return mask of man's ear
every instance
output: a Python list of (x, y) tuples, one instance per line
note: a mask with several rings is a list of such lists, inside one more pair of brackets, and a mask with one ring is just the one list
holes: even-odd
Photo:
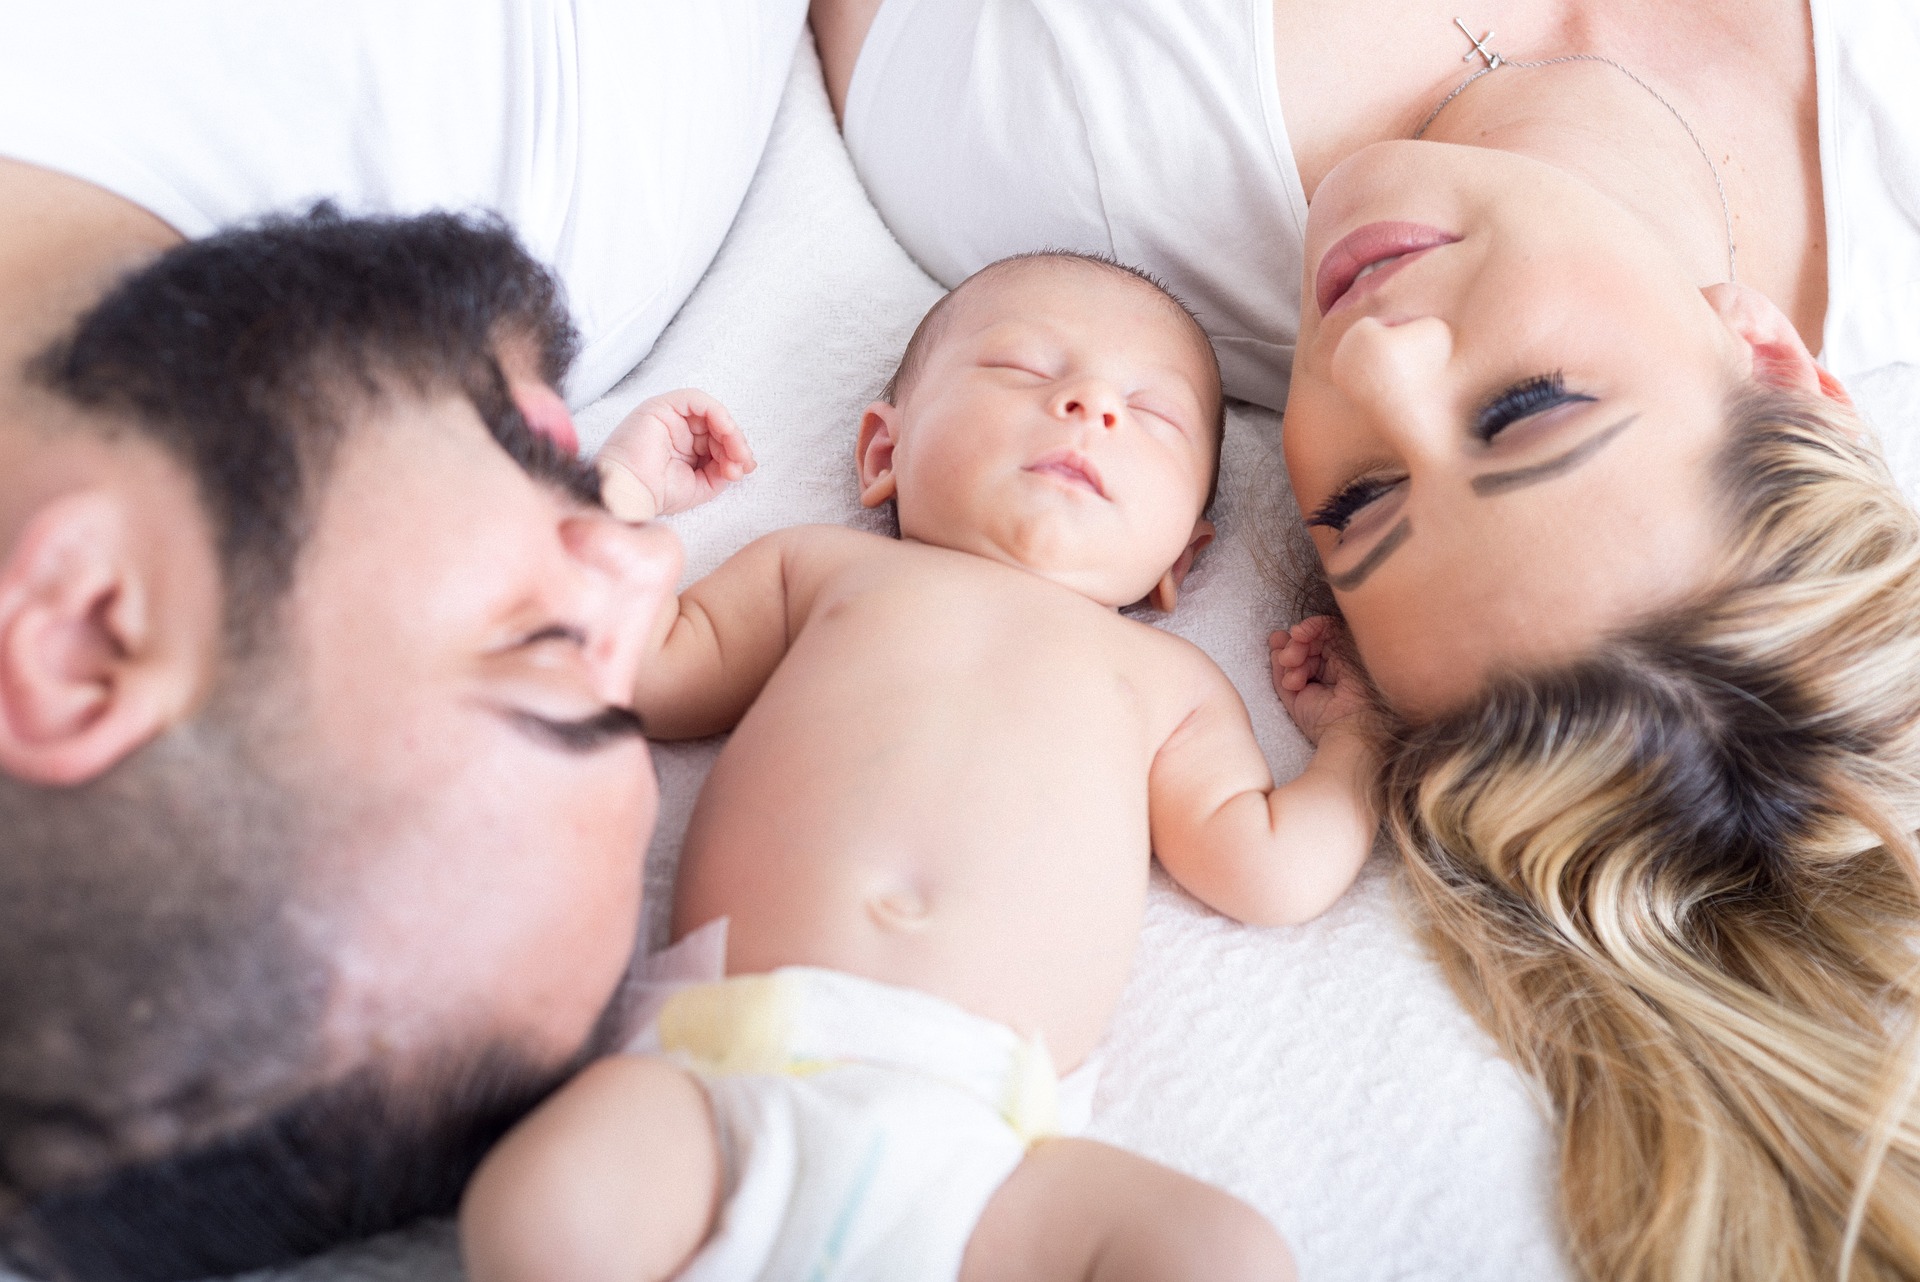
[(893, 472), (893, 460), (901, 414), (896, 406), (884, 401), (874, 401), (863, 412), (857, 443), (857, 463), (862, 505), (869, 508), (879, 506), (894, 497), (896, 487)]
[(1170, 613), (1176, 608), (1179, 588), (1200, 552), (1215, 539), (1215, 526), (1206, 517), (1197, 520), (1188, 544), (1172, 566), (1149, 593), (1148, 602), (1157, 610)]
[(1750, 287), (1726, 281), (1702, 288), (1703, 297), (1731, 332), (1744, 343), (1751, 358), (1751, 373), (1756, 379), (1778, 389), (1800, 391), (1838, 401), (1851, 408), (1851, 399), (1835, 377), (1819, 366), (1786, 315), (1766, 295)]
[(207, 593), (179, 592), (180, 581), (155, 583), (154, 547), (136, 536), (128, 514), (111, 491), (89, 490), (54, 499), (32, 515), (11, 547), (0, 553), (0, 771), (44, 787), (77, 785), (103, 774), (190, 708), (205, 678), (204, 646), (180, 646), (180, 620), (162, 620), (162, 609), (199, 607), (202, 626), (218, 630), (218, 589), (210, 602), (184, 599)]

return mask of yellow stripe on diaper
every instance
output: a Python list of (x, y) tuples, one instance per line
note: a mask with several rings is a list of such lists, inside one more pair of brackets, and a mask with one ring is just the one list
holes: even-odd
[(799, 985), (793, 975), (773, 973), (741, 976), (688, 988), (673, 995), (658, 1015), (657, 1028), (662, 1049), (687, 1056), (698, 1070), (714, 1074), (787, 1073), (805, 1067), (794, 1062), (791, 1049), (797, 1005), (800, 999)]
[[(1059, 1133), (1058, 1077), (1046, 1045), (1038, 1035), (1024, 1041), (1006, 1029), (936, 997), (834, 972), (797, 968), (734, 977), (684, 988), (665, 1001), (654, 1026), (660, 1048), (703, 1075), (806, 1075), (848, 1062), (936, 1080), (995, 1111), (1025, 1143)], [(795, 1053), (800, 1040), (811, 1054)]]
[(1028, 1144), (1059, 1133), (1058, 1077), (1044, 1040), (1037, 1034), (1030, 1040), (1022, 1043), (1018, 1049), (1001, 1112), (1003, 1118), (1022, 1140)]

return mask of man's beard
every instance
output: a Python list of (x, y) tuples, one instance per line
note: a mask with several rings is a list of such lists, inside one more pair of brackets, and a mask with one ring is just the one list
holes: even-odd
[(302, 1067), (313, 1057), (329, 974), (293, 912), (311, 815), (270, 768), (285, 755), (273, 691), (235, 673), (199, 717), (168, 730), (93, 781), (71, 788), (36, 788), (0, 774), (0, 1189), (19, 1197), (85, 1180), (107, 1168), (174, 1150), (237, 1124), (301, 1087)]

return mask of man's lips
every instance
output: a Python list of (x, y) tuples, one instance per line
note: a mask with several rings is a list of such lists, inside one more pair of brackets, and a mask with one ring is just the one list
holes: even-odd
[(1397, 269), (1406, 256), (1461, 240), (1459, 235), (1418, 223), (1382, 221), (1365, 225), (1350, 233), (1323, 253), (1315, 278), (1316, 299), (1323, 316), (1352, 291), (1366, 269), (1377, 264), (1386, 264), (1364, 278), (1370, 281), (1375, 277)]
[(1097, 469), (1086, 457), (1073, 450), (1058, 450), (1043, 456), (1027, 466), (1024, 470), (1033, 473), (1056, 476), (1070, 483), (1087, 489), (1103, 499), (1107, 495)]

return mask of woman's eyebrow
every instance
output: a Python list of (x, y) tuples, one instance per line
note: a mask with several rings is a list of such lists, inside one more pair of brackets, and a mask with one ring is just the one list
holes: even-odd
[(1561, 455), (1536, 465), (1482, 474), (1472, 479), (1471, 487), (1476, 494), (1486, 496), (1503, 493), (1547, 480), (1575, 468), (1596, 454), (1612, 440), (1637, 420), (1640, 414), (1634, 413), (1608, 426)]
[[(1540, 482), (1562, 474), (1587, 461), (1639, 418), (1637, 411), (1600, 430), (1583, 442), (1555, 458), (1531, 466), (1484, 474), (1473, 479), (1470, 484), (1476, 494), (1483, 496), (1501, 493)], [(1357, 565), (1346, 572), (1328, 577), (1329, 585), (1338, 591), (1351, 591), (1365, 581), (1412, 533), (1410, 520), (1402, 517)]]
[(1349, 591), (1358, 586), (1378, 568), (1412, 533), (1410, 520), (1404, 517), (1376, 543), (1371, 551), (1353, 568), (1340, 574), (1329, 576), (1328, 581), (1330, 586), (1339, 591)]

